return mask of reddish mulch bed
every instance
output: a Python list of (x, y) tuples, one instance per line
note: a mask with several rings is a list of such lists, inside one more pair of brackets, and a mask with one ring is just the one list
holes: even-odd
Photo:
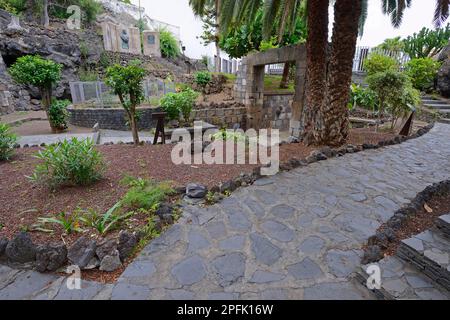
[[(78, 208), (85, 209), (93, 209), (103, 213), (114, 205), (125, 193), (127, 188), (119, 183), (122, 178), (127, 175), (154, 179), (160, 181), (173, 181), (176, 186), (183, 186), (190, 182), (196, 182), (212, 187), (236, 177), (242, 172), (251, 173), (255, 165), (174, 165), (170, 159), (172, 145), (145, 146), (135, 147), (127, 145), (112, 145), (110, 146), (98, 146), (107, 163), (107, 169), (103, 179), (92, 186), (84, 187), (66, 187), (52, 191), (47, 188), (34, 185), (25, 177), (32, 174), (35, 165), (40, 161), (32, 156), (39, 148), (19, 149), (11, 162), (4, 162), (0, 164), (0, 198), (2, 202), (0, 210), (0, 225), (4, 225), (0, 232), (0, 237), (10, 238), (25, 227), (37, 222), (38, 217), (55, 215), (61, 212), (71, 213)], [(391, 139), (394, 135), (383, 133), (375, 133), (368, 129), (353, 129), (348, 142), (352, 144), (371, 143), (376, 143), (382, 140)], [(294, 158), (302, 159), (309, 155), (315, 148), (300, 143), (280, 146), (280, 158), (281, 162)], [(56, 229), (53, 234), (38, 232), (31, 232), (33, 240), (37, 243), (52, 241), (60, 241), (64, 231)], [(79, 235), (75, 234), (63, 237), (67, 244), (73, 242)], [(142, 223), (146, 223), (144, 215)], [(135, 216), (138, 221), (140, 216)]]
[[(30, 176), (39, 160), (33, 156), (40, 148), (18, 149), (11, 162), (0, 162), (0, 198), (2, 202), (0, 211), (0, 237), (12, 238), (15, 234), (24, 228), (36, 223), (39, 217), (48, 216), (53, 216), (61, 212), (71, 213), (78, 208), (85, 209), (93, 209), (99, 212), (104, 212), (113, 206), (127, 191), (127, 187), (119, 183), (124, 176), (128, 175), (163, 181), (173, 181), (175, 186), (183, 186), (190, 182), (196, 182), (212, 187), (236, 177), (242, 172), (251, 173), (256, 165), (174, 165), (170, 159), (170, 155), (173, 145), (143, 146), (136, 147), (127, 145), (112, 145), (110, 146), (98, 146), (107, 163), (107, 169), (103, 179), (92, 186), (84, 187), (67, 187), (59, 189), (53, 191), (45, 187), (37, 186), (30, 182), (26, 176)], [(383, 133), (376, 133), (369, 129), (352, 129), (349, 139), (349, 144), (376, 143), (383, 140), (392, 139), (395, 135)], [(59, 242), (63, 240), (66, 244), (72, 244), (81, 234), (64, 235), (62, 228), (52, 226), (54, 233), (30, 232), (35, 243)], [(280, 146), (280, 161), (284, 162), (293, 158), (302, 159), (319, 147), (310, 147), (299, 143)], [(83, 278), (108, 283), (114, 282), (133, 259), (131, 256), (118, 271), (107, 273), (96, 270), (88, 271), (83, 271)], [(147, 217), (144, 213), (133, 216), (133, 226), (137, 228), (147, 223)], [(98, 237), (92, 230), (87, 236)], [(107, 236), (115, 236), (118, 231), (114, 231)]]
[(395, 254), (402, 240), (410, 238), (433, 227), (436, 223), (436, 220), (442, 215), (450, 213), (450, 194), (443, 196), (437, 196), (428, 201), (426, 205), (434, 211), (428, 212), (425, 208), (425, 206), (413, 216), (409, 216), (403, 224), (400, 229), (395, 232), (396, 236), (396, 240), (388, 244), (387, 248), (383, 252), (385, 256), (390, 256)]

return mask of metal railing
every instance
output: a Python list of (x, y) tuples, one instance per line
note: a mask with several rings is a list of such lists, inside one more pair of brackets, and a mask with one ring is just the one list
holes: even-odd
[(364, 62), (371, 53), (376, 53), (388, 56), (394, 58), (398, 63), (401, 69), (403, 69), (407, 63), (411, 60), (408, 54), (400, 51), (393, 51), (385, 50), (375, 47), (375, 48), (359, 46), (356, 50), (355, 56), (353, 62), (353, 72), (364, 72)]
[[(74, 105), (87, 104), (97, 107), (107, 108), (120, 103), (118, 96), (113, 93), (112, 89), (103, 82), (98, 81), (94, 82), (83, 82), (70, 82), (70, 86), (72, 101)], [(165, 82), (161, 80), (148, 80), (148, 79), (143, 82), (143, 88), (145, 99), (148, 100), (153, 97), (158, 98), (170, 92), (175, 92), (175, 83), (171, 82)]]

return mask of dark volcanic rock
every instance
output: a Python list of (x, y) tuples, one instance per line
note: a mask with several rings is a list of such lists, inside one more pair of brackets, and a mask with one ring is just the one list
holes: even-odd
[(119, 235), (119, 243), (117, 248), (119, 252), (120, 258), (123, 261), (128, 257), (133, 250), (137, 243), (137, 237), (133, 234), (125, 231), (121, 231)]
[(74, 243), (72, 245), (68, 250), (68, 258), (70, 263), (74, 265), (78, 265), (82, 269), (86, 267), (95, 255), (96, 247), (96, 242), (85, 237), (81, 237)]
[(14, 262), (24, 263), (34, 261), (36, 256), (36, 247), (33, 243), (31, 238), (28, 233), (21, 232), (13, 239), (7, 244), (5, 251), (6, 255), (8, 259)]
[(59, 245), (45, 245), (37, 247), (36, 258), (36, 270), (40, 272), (51, 271), (55, 271), (65, 264), (67, 257), (67, 250), (66, 245), (63, 244)]

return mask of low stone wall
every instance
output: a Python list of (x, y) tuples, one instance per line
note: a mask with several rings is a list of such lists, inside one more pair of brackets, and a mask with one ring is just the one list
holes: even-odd
[[(90, 108), (80, 109), (69, 107), (68, 110), (70, 115), (69, 120), (70, 124), (83, 127), (92, 127), (98, 122), (101, 129), (124, 130), (129, 130), (125, 110), (121, 108), (102, 109), (98, 108)], [(156, 122), (152, 120), (151, 113), (157, 112), (161, 112), (161, 108), (140, 108), (139, 111), (141, 115), (138, 123), (139, 129), (148, 129), (155, 128)]]
[(293, 97), (293, 93), (264, 93), (264, 99), (263, 108), (268, 110), (265, 112), (271, 120), (271, 128), (275, 129), (284, 130), (289, 130), (290, 121), (292, 114), (292, 108), (291, 108)]
[(201, 120), (219, 127), (233, 128), (237, 123), (240, 128), (245, 128), (247, 111), (245, 107), (237, 107), (235, 108), (224, 108), (204, 109), (194, 110), (192, 115), (194, 120)]

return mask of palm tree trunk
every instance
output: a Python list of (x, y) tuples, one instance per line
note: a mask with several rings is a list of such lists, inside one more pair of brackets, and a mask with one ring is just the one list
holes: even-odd
[(336, 0), (335, 5), (335, 19), (333, 31), (332, 44), (327, 85), (327, 100), (323, 107), (322, 113), (324, 124), (320, 134), (321, 143), (332, 146), (339, 146), (345, 143), (348, 137), (349, 129), (349, 122), (348, 103), (352, 74), (353, 60), (355, 53), (358, 31), (357, 25), (361, 14), (361, 0)]
[(43, 3), (43, 24), (45, 28), (48, 28), (49, 26), (49, 22), (48, 5), (48, 0), (44, 0)]
[(306, 76), (307, 80), (306, 89), (306, 99), (302, 117), (303, 126), (304, 128), (302, 136), (303, 140), (306, 144), (317, 144), (319, 140), (318, 132), (320, 131), (322, 126), (321, 113), (321, 107), (324, 101), (324, 89), (326, 85), (327, 56), (328, 38), (328, 10), (329, 0), (317, 0), (308, 2), (308, 16), (307, 20), (308, 26), (308, 37), (306, 45), (307, 49), (307, 67)]
[(280, 89), (286, 89), (288, 88), (289, 80), (289, 75), (291, 64), (290, 62), (286, 62), (284, 65), (283, 73), (282, 78), (280, 84)]

